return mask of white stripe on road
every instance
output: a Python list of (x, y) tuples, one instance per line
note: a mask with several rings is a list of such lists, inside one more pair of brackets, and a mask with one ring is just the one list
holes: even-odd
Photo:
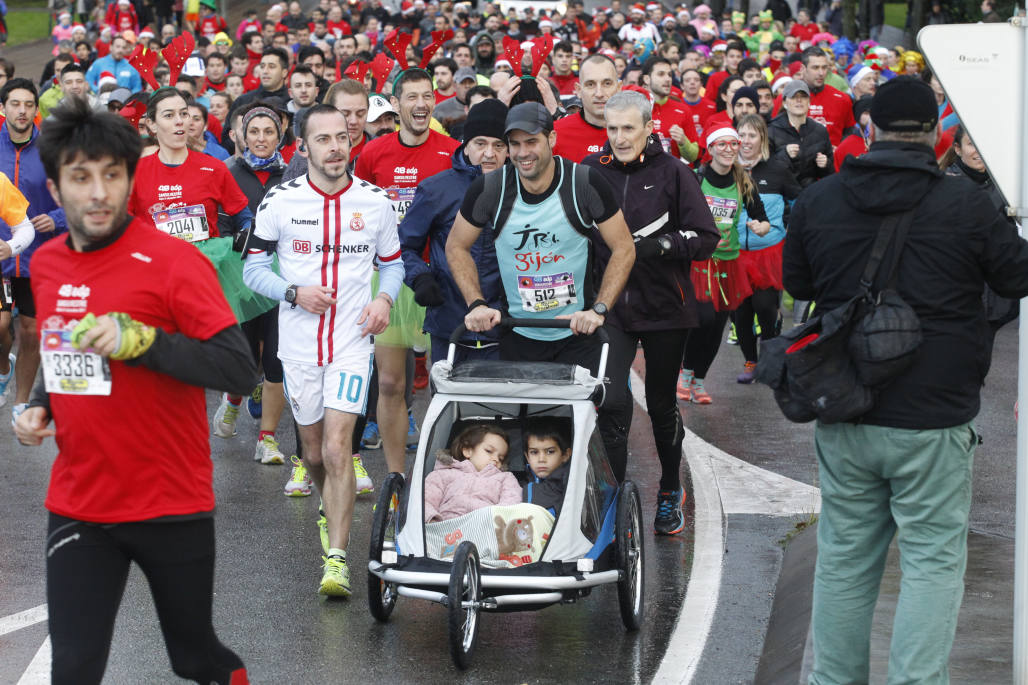
[(0, 636), (28, 627), (47, 620), (47, 605), (43, 604), (36, 607), (14, 614), (0, 618)]
[(50, 682), (52, 654), (51, 644), (49, 635), (36, 653), (28, 667), (16, 685), (45, 685)]
[[(691, 682), (703, 655), (717, 609), (722, 574), (725, 539), (725, 513), (758, 514), (780, 516), (819, 512), (820, 508), (820, 493), (818, 489), (749, 464), (722, 451), (685, 429), (682, 452), (691, 474), (695, 515), (694, 554), (686, 595), (664, 657), (652, 683), (681, 685)], [(644, 382), (634, 369), (630, 371), (630, 384), (634, 400), (645, 410)]]

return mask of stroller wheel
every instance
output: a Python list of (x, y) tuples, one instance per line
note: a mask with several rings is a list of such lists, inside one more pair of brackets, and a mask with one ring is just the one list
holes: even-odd
[(451, 656), (456, 666), (462, 670), (469, 667), (477, 641), (479, 624), (479, 603), (481, 599), (481, 579), (478, 552), (473, 542), (465, 541), (459, 545), (454, 556), (449, 585), (448, 602), (448, 629)]
[(632, 481), (625, 481), (620, 487), (616, 516), (616, 544), (618, 568), (622, 575), (618, 583), (618, 595), (620, 612), (625, 628), (630, 631), (638, 630), (643, 622), (644, 612), (644, 546), (641, 507), (638, 489)]
[[(399, 503), (404, 485), (404, 477), (398, 473), (390, 473), (381, 488), (374, 514), (369, 555), (369, 560), (382, 561), (383, 551), (396, 551), (395, 543), (399, 516)], [(369, 570), (367, 574), (369, 611), (377, 621), (387, 621), (395, 605), (398, 596), (396, 586), (381, 579)]]

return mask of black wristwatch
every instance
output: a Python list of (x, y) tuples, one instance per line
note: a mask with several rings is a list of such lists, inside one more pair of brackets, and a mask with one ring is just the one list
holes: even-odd
[(296, 285), (289, 285), (285, 292), (285, 302), (292, 304), (295, 308), (298, 288)]
[(597, 302), (593, 305), (592, 309), (595, 313), (601, 316), (606, 316), (608, 312), (608, 306), (602, 302)]
[(666, 235), (662, 235), (657, 238), (657, 241), (662, 251), (662, 255), (671, 252), (673, 245), (672, 241), (670, 237)]

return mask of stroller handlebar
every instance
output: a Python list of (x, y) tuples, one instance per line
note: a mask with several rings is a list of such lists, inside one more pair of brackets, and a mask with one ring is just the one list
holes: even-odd
[[(570, 319), (530, 319), (504, 316), (497, 325), (506, 328), (522, 327), (541, 328), (570, 328)], [(593, 331), (599, 338), (601, 345), (601, 352), (596, 377), (603, 380), (605, 373), (609, 349), (609, 334), (603, 325)], [(450, 336), (447, 358), (450, 364), (454, 362), (456, 350), (456, 346), (467, 331), (466, 325), (462, 321)]]

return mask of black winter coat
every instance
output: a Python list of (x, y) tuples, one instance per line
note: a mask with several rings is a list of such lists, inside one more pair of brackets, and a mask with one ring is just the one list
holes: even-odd
[(885, 216), (917, 207), (899, 265), (897, 291), (919, 316), (925, 338), (912, 366), (881, 392), (874, 408), (861, 419), (865, 423), (909, 429), (935, 429), (955, 426), (970, 421), (979, 413), (980, 389), (989, 368), (992, 347), (981, 296), (986, 283), (1002, 296), (1019, 298), (1028, 295), (1028, 245), (982, 191), (966, 178), (945, 175), (937, 166), (933, 150), (926, 146), (894, 142), (874, 143), (866, 156), (846, 159), (840, 172), (803, 191), (793, 207), (783, 255), (784, 286), (796, 299), (815, 300), (819, 311), (837, 308), (859, 293), (859, 279), (868, 259), (874, 237)]
[(524, 502), (538, 505), (548, 510), (555, 516), (559, 515), (562, 506), (570, 475), (570, 460), (553, 471), (548, 477), (541, 479), (529, 470), (531, 478), (523, 489), (523, 498)]
[[(672, 241), (671, 253), (652, 259), (637, 259), (625, 286), (606, 321), (624, 331), (645, 331), (690, 328), (698, 325), (698, 315), (690, 278), (691, 262), (709, 259), (720, 237), (695, 174), (688, 166), (664, 152), (657, 136), (651, 136), (641, 159), (625, 165), (614, 158), (608, 142), (603, 150), (585, 158), (582, 164), (595, 168), (612, 187), (618, 199), (630, 231), (635, 238), (667, 235)], [(601, 270), (609, 262), (610, 252), (603, 240), (596, 240), (596, 261)]]
[[(808, 118), (798, 131), (789, 123), (787, 111), (782, 112), (772, 120), (768, 126), (768, 132), (771, 151), (773, 156), (787, 163), (801, 186), (805, 187), (822, 178), (834, 173), (834, 154), (827, 129), (821, 124)], [(786, 146), (794, 143), (799, 144), (800, 150), (796, 158), (790, 158), (786, 151)], [(825, 168), (817, 167), (815, 160), (818, 153), (824, 153), (828, 159)]]

